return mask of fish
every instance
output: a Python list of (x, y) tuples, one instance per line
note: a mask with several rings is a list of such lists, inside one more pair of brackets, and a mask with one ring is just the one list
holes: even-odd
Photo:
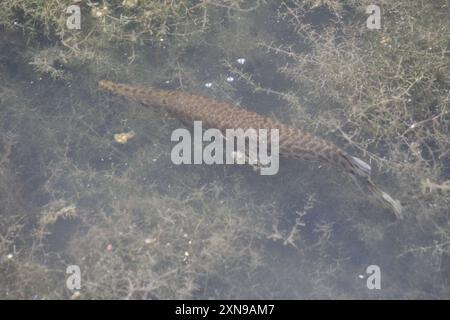
[(227, 129), (241, 129), (245, 131), (249, 129), (257, 130), (262, 129), (270, 130), (278, 129), (279, 135), (279, 153), (281, 157), (303, 160), (317, 161), (326, 163), (340, 169), (350, 175), (363, 189), (384, 206), (392, 210), (397, 218), (403, 218), (401, 205), (399, 201), (394, 199), (375, 185), (371, 178), (371, 166), (359, 158), (349, 154), (334, 144), (322, 138), (271, 118), (226, 102), (222, 102), (210, 97), (191, 94), (177, 90), (163, 90), (150, 87), (136, 86), (114, 82), (107, 80), (101, 80), (98, 84), (100, 89), (105, 90), (146, 106), (162, 109), (185, 122), (202, 121), (204, 128), (216, 128), (223, 132)]

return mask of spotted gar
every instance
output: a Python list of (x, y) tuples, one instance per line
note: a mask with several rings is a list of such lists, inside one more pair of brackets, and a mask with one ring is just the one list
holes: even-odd
[(186, 122), (193, 121), (202, 121), (203, 126), (207, 128), (215, 128), (223, 131), (227, 129), (265, 129), (270, 130), (279, 129), (279, 152), (281, 157), (305, 160), (315, 160), (331, 164), (349, 174), (363, 187), (371, 193), (376, 199), (393, 210), (397, 217), (401, 217), (401, 207), (398, 201), (393, 199), (374, 184), (370, 178), (371, 166), (359, 158), (350, 155), (335, 145), (321, 138), (270, 118), (234, 105), (203, 96), (189, 94), (181, 91), (170, 91), (116, 83), (102, 79), (99, 83), (100, 88), (145, 105), (162, 108), (171, 114)]

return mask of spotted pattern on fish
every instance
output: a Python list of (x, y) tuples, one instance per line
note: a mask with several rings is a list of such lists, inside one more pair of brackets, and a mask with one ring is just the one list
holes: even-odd
[(240, 128), (244, 130), (251, 129), (279, 129), (279, 150), (282, 157), (306, 160), (316, 160), (336, 165), (352, 175), (368, 176), (370, 172), (370, 166), (361, 166), (362, 160), (358, 162), (337, 146), (321, 138), (275, 120), (237, 106), (207, 97), (189, 94), (179, 91), (170, 91), (126, 85), (103, 80), (98, 83), (101, 88), (145, 105), (163, 108), (167, 111), (183, 121), (202, 121), (204, 128), (216, 128), (222, 131), (229, 129), (236, 129)]
[(370, 177), (371, 167), (361, 159), (351, 156), (334, 144), (316, 136), (270, 118), (234, 105), (203, 96), (190, 94), (180, 91), (170, 91), (138, 86), (116, 83), (106, 80), (102, 80), (98, 83), (100, 88), (145, 105), (163, 109), (185, 122), (202, 121), (203, 128), (215, 128), (223, 131), (227, 129), (256, 129), (267, 129), (269, 134), (271, 129), (279, 129), (279, 152), (282, 157), (306, 160), (316, 160), (334, 165), (351, 175), (360, 186), (382, 204), (392, 210), (399, 219), (403, 217), (400, 203), (392, 198), (373, 183)]

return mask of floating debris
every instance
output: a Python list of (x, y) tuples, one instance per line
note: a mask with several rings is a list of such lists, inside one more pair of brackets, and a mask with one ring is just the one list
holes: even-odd
[(422, 181), (421, 185), (421, 189), (423, 194), (435, 192), (433, 191), (439, 191), (443, 192), (445, 191), (449, 192), (450, 190), (450, 180), (445, 181), (441, 183), (437, 183), (433, 182), (428, 178), (424, 181)]
[(109, 10), (107, 6), (105, 4), (102, 8), (94, 7), (91, 10), (91, 16), (96, 17), (94, 18), (99, 18), (103, 17), (107, 14)]
[(235, 160), (238, 164), (242, 164), (246, 162), (247, 158), (245, 154), (239, 151), (233, 151), (231, 154), (233, 159), (235, 159)]
[(146, 238), (144, 241), (146, 245), (149, 245), (154, 243), (158, 240), (157, 239), (153, 238)]
[(75, 300), (80, 299), (81, 295), (80, 291), (76, 291), (72, 294), (71, 299), (71, 300)]
[(127, 8), (135, 8), (138, 4), (138, 0), (124, 0), (122, 3), (123, 6)]
[(246, 60), (245, 58), (239, 58), (236, 60), (239, 64), (243, 64), (241, 65), (245, 64)]
[(206, 83), (205, 82), (205, 87), (210, 88), (212, 87), (212, 83), (210, 82)]
[(229, 82), (233, 82), (234, 81), (234, 77), (230, 76), (228, 77), (227, 77), (226, 81)]
[(133, 131), (129, 131), (131, 132), (127, 132), (116, 134), (114, 134), (114, 140), (118, 143), (123, 144), (127, 143), (129, 139), (133, 138), (135, 136), (135, 132)]
[(246, 154), (239, 151), (233, 151), (231, 154), (234, 159), (235, 159), (236, 163), (240, 164), (244, 164), (246, 163), (251, 166), (254, 171), (259, 171), (262, 166), (260, 162), (256, 159), (253, 159), (246, 155)]

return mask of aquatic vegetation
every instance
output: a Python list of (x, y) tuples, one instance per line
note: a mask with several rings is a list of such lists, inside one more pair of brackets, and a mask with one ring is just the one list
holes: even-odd
[[(287, 68), (281, 68), (281, 72), (297, 83), (305, 93), (302, 98), (307, 106), (310, 100), (325, 110), (314, 122), (320, 130), (341, 134), (344, 142), (367, 155), (383, 171), (395, 175), (401, 185), (399, 198), (408, 198), (412, 194), (420, 194), (421, 183), (426, 177), (440, 180), (448, 175), (448, 161), (442, 157), (448, 148), (449, 117), (448, 70), (448, 54), (441, 55), (448, 47), (446, 36), (448, 29), (443, 22), (445, 15), (435, 11), (440, 4), (400, 5), (394, 8), (386, 4), (384, 8), (384, 31), (360, 33), (360, 29), (337, 22), (342, 30), (337, 31), (333, 26), (320, 34), (312, 28), (301, 25), (295, 25), (312, 50), (308, 53), (299, 53), (270, 46), (265, 47), (277, 54), (287, 54), (296, 62)], [(383, 156), (378, 156), (371, 150), (382, 150)], [(411, 206), (421, 205), (412, 199)], [(399, 13), (403, 14), (401, 19), (393, 18)], [(285, 12), (288, 18), (294, 18), (290, 12)], [(414, 31), (407, 32), (414, 22)], [(338, 37), (337, 32), (342, 32), (345, 36)], [(433, 17), (434, 21), (424, 17)], [(305, 109), (299, 109), (302, 115)], [(437, 210), (439, 216), (443, 211)], [(445, 8), (443, 1), (441, 8)]]
[[(0, 281), (0, 298), (44, 299), (281, 298), (441, 298), (449, 296), (450, 238), (449, 210), (450, 85), (448, 1), (382, 1), (382, 29), (368, 31), (366, 7), (372, 1), (175, 1), (125, 0), (109, 1), (3, 0), (0, 15)], [(168, 132), (183, 125), (177, 120), (99, 92), (97, 82), (103, 78), (211, 96), (315, 133), (371, 164), (376, 183), (401, 202), (406, 218), (395, 222), (386, 211), (374, 205), (347, 180), (323, 165), (284, 161), (277, 176), (263, 178), (250, 168), (230, 166), (176, 166), (171, 163)], [(364, 278), (367, 265), (380, 265), (382, 274), (382, 290), (367, 290)], [(81, 6), (82, 30), (67, 30), (65, 7), (75, 3)], [(66, 267), (77, 264), (81, 270), (81, 291), (66, 288)]]
[[(68, 81), (73, 80), (71, 72), (88, 68), (99, 74), (122, 71), (120, 66), (123, 62), (110, 50), (110, 46), (120, 47), (124, 52), (120, 58), (125, 57), (126, 63), (132, 63), (138, 58), (140, 45), (149, 44), (165, 49), (175, 38), (179, 45), (186, 46), (186, 41), (206, 31), (210, 26), (210, 16), (226, 9), (190, 0), (176, 1), (165, 1), (143, 0), (137, 2), (131, 1), (85, 1), (57, 0), (43, 1), (39, 0), (23, 1), (7, 0), (2, 2), (2, 9), (0, 13), (0, 27), (8, 31), (23, 34), (34, 48), (25, 53), (37, 72), (50, 75), (51, 77)], [(67, 27), (67, 22), (71, 12), (66, 10), (71, 4), (80, 7), (80, 29)], [(44, 46), (46, 41), (54, 44), (49, 47)]]

